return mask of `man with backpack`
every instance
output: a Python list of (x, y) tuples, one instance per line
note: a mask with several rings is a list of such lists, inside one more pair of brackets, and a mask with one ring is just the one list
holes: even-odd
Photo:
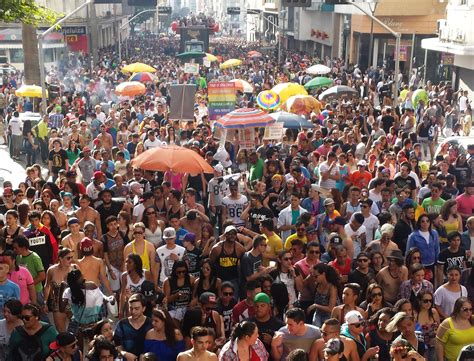
[(55, 340), (58, 333), (55, 327), (47, 323), (40, 321), (40, 311), (39, 307), (30, 303), (23, 307), (21, 318), (24, 322), (24, 326), (17, 326), (12, 333), (9, 342), (9, 355), (8, 360), (17, 361), (40, 361), (45, 360), (50, 353), (49, 345)]

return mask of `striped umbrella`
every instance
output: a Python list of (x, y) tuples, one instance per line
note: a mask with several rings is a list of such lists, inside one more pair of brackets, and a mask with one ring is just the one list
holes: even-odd
[(270, 109), (275, 109), (280, 103), (280, 98), (278, 94), (271, 90), (267, 90), (259, 93), (256, 100), (258, 105), (263, 109), (269, 110)]
[(144, 83), (149, 82), (153, 82), (156, 78), (152, 73), (148, 72), (140, 72), (132, 75), (129, 79), (129, 81), (136, 81)]
[(216, 121), (214, 124), (216, 126), (223, 129), (237, 129), (257, 127), (264, 127), (272, 124), (276, 121), (272, 117), (265, 112), (259, 109), (251, 108), (240, 108), (228, 113)]

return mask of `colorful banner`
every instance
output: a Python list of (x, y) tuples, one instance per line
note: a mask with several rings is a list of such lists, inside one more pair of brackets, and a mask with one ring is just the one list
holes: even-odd
[(208, 82), (208, 100), (209, 120), (215, 120), (230, 112), (235, 109), (236, 99), (236, 94), (235, 83), (231, 82)]

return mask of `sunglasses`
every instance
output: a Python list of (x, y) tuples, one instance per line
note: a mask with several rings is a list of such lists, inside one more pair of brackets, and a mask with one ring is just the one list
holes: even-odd
[(226, 296), (233, 296), (234, 294), (234, 292), (223, 292), (223, 295)]
[(354, 327), (359, 328), (364, 326), (365, 324), (365, 322), (360, 322), (352, 324)]
[(154, 215), (157, 213), (153, 212), (147, 212), (146, 215)]
[(382, 293), (380, 292), (376, 292), (378, 293), (372, 293), (371, 296), (374, 297), (382, 297)]
[(289, 257), (287, 257), (282, 259), (285, 261), (290, 261), (293, 259)]
[(422, 299), (423, 303), (427, 304), (428, 303), (432, 303), (433, 301), (433, 299), (423, 299), (423, 301)]
[(472, 306), (471, 308), (465, 307), (467, 308), (462, 308), (462, 311), (465, 312), (472, 312), (473, 310)]
[(73, 256), (69, 256), (65, 258), (68, 260), (72, 260), (73, 258)]
[(369, 208), (369, 206), (367, 205), (361, 205), (361, 208)]
[(36, 316), (33, 315), (21, 315), (19, 318), (23, 320), (28, 321), (32, 318)]
[(358, 259), (358, 262), (365, 262), (363, 263), (369, 262), (369, 259), (364, 259), (366, 258), (362, 259)]
[(312, 250), (308, 251), (308, 254), (320, 254), (320, 251), (315, 250)]

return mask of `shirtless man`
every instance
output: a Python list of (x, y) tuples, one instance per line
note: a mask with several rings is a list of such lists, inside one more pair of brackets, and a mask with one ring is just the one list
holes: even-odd
[(180, 219), (180, 225), (189, 232), (195, 233), (197, 239), (201, 239), (201, 234), (202, 224), (205, 222), (209, 222), (208, 217), (204, 215), (207, 220), (203, 219), (201, 212), (196, 209), (187, 211), (186, 216)]
[(205, 327), (197, 326), (192, 329), (191, 333), (191, 337), (192, 349), (179, 353), (176, 361), (217, 361), (217, 357), (215, 353), (207, 351), (210, 345), (210, 340), (212, 336), (211, 331)]
[(100, 126), (100, 133), (97, 137), (100, 141), (104, 149), (111, 154), (111, 150), (113, 146), (113, 139), (111, 135), (112, 134), (107, 133), (106, 128), (107, 127), (103, 124), (101, 125)]
[(59, 227), (61, 231), (64, 231), (67, 227), (67, 215), (63, 212), (59, 210), (60, 204), (59, 200), (53, 199), (50, 203), (50, 209), (53, 213), (57, 221)]
[(309, 360), (311, 361), (324, 360), (324, 351), (325, 345), (328, 340), (332, 338), (339, 338), (343, 341), (344, 345), (344, 355), (346, 360), (351, 361), (356, 361), (360, 360), (360, 358), (357, 350), (357, 346), (355, 342), (349, 338), (340, 335), (341, 324), (336, 318), (331, 318), (326, 320), (321, 327), (321, 331), (322, 337), (314, 341), (311, 347), (309, 355)]
[(89, 238), (85, 237), (80, 243), (80, 250), (84, 256), (77, 262), (82, 272), (83, 276), (86, 281), (90, 281), (95, 283), (99, 288), (102, 283), (105, 290), (108, 295), (113, 295), (109, 282), (108, 278), (106, 276), (105, 262), (101, 259), (93, 256), (93, 241)]
[(203, 205), (199, 203), (196, 202), (196, 190), (192, 188), (187, 188), (185, 191), (184, 196), (184, 200), (183, 205), (185, 213), (186, 213), (190, 210), (196, 210), (201, 217), (205, 222), (209, 222), (209, 218), (205, 215), (205, 209)]
[(54, 323), (58, 332), (65, 332), (67, 328), (68, 318), (66, 311), (65, 303), (63, 302), (62, 295), (64, 291), (68, 286), (66, 281), (68, 273), (73, 269), (79, 267), (75, 264), (73, 264), (73, 256), (74, 252), (68, 248), (59, 249), (58, 258), (59, 262), (50, 267), (47, 271), (46, 278), (46, 282), (44, 288), (44, 300), (47, 308), (44, 312), (52, 312)]
[[(98, 258), (103, 259), (104, 257), (104, 248), (103, 243), (96, 239), (94, 237), (95, 231), (96, 229), (95, 224), (89, 221), (84, 222), (84, 235), (92, 240), (93, 244), (93, 255)], [(79, 258), (81, 258), (85, 255), (80, 251), (79, 252)]]
[(73, 253), (73, 258), (76, 263), (79, 258), (79, 247), (80, 243), (85, 236), (85, 235), (80, 229), (79, 220), (74, 217), (68, 220), (67, 224), (69, 229), (71, 233), (65, 237), (61, 242), (62, 246), (69, 248)]
[(76, 212), (76, 216), (82, 228), (84, 225), (85, 221), (91, 221), (95, 225), (97, 233), (97, 239), (101, 239), (102, 236), (101, 227), (100, 215), (94, 208), (90, 207), (91, 200), (89, 196), (85, 195), (81, 195), (79, 203), (80, 207)]
[(388, 266), (384, 267), (378, 272), (375, 278), (376, 282), (381, 286), (384, 291), (385, 300), (393, 304), (397, 301), (400, 287), (401, 283), (402, 283), (408, 279), (408, 271), (407, 267), (403, 265), (404, 263), (404, 258), (402, 252), (397, 249), (396, 250), (392, 250), (387, 258), (388, 262)]

